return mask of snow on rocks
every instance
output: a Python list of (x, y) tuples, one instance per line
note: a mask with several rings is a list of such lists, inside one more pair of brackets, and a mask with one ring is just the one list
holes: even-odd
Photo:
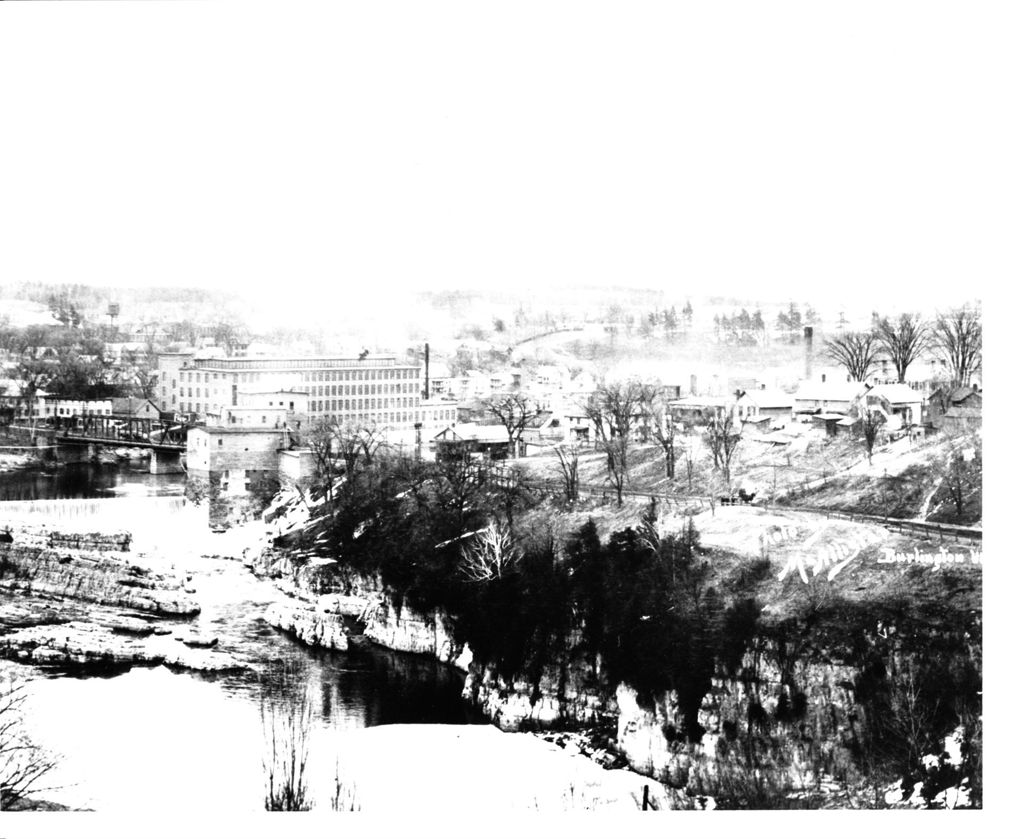
[[(126, 634), (110, 627), (76, 620), (63, 623), (25, 627), (0, 637), (0, 656), (25, 663), (57, 665), (154, 665), (161, 664), (199, 671), (220, 671), (246, 669), (246, 665), (231, 655), (192, 649), (169, 635), (152, 634), (141, 638), (138, 632)], [(139, 629), (138, 625), (132, 624), (132, 629)]]
[(336, 611), (329, 611), (319, 608), (308, 602), (296, 599), (292, 601), (273, 603), (267, 608), (264, 618), (271, 626), (291, 633), (306, 644), (340, 650), (348, 650), (348, 636), (344, 621), (344, 615)]

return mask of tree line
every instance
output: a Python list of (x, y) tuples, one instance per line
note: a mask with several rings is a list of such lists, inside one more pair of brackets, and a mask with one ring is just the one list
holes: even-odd
[(952, 388), (968, 386), (973, 376), (982, 368), (982, 330), (980, 309), (964, 307), (939, 314), (931, 321), (917, 314), (905, 313), (893, 318), (875, 318), (871, 330), (844, 332), (826, 340), (824, 354), (845, 369), (853, 381), (864, 382), (885, 360), (892, 363), (897, 381), (904, 384), (910, 365), (929, 352), (936, 353), (945, 363), (945, 375)]

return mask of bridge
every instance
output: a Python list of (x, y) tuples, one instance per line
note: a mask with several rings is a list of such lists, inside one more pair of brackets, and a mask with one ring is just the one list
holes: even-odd
[(145, 418), (120, 418), (112, 416), (81, 416), (71, 418), (71, 422), (61, 422), (59, 417), (56, 422), (45, 427), (53, 430), (53, 437), (62, 441), (74, 441), (110, 445), (114, 444), (133, 447), (185, 450), (188, 426), (170, 421)]
[(121, 418), (109, 416), (78, 416), (62, 421), (60, 417), (39, 427), (36, 432), (52, 446), (86, 446), (93, 455), (99, 447), (121, 447), (149, 449), (151, 453), (150, 460), (150, 473), (159, 474), (181, 471), (181, 454), (185, 452), (188, 426), (170, 421), (145, 418)]

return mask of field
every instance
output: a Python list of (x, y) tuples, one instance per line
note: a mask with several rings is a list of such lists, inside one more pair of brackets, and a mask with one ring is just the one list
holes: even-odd
[[(850, 604), (913, 604), (915, 610), (932, 615), (940, 626), (945, 609), (966, 613), (981, 609), (981, 553), (972, 553), (969, 546), (896, 533), (876, 524), (829, 518), (824, 514), (752, 507), (719, 507), (692, 517), (715, 583), (727, 591), (755, 596), (763, 606), (765, 615), (783, 619), (838, 598)], [(633, 500), (620, 507), (613, 502), (589, 501), (566, 513), (545, 504), (531, 511), (519, 523), (520, 530), (540, 534), (551, 528), (564, 537), (593, 518), (603, 539), (618, 530), (637, 525), (647, 504)], [(659, 530), (663, 533), (682, 531), (687, 521), (672, 502), (659, 505)], [(939, 557), (936, 562), (920, 558)]]
[[(755, 500), (830, 510), (973, 525), (981, 521), (981, 490), (972, 488), (965, 500), (964, 514), (960, 516), (939, 491), (943, 468), (951, 448), (976, 444), (968, 437), (936, 436), (912, 443), (906, 438), (876, 448), (870, 465), (862, 441), (812, 436), (798, 438), (788, 445), (780, 446), (743, 438), (732, 463), (732, 487), (756, 493)], [(666, 478), (664, 452), (655, 444), (637, 444), (630, 450), (628, 491), (703, 496), (725, 493), (724, 476), (712, 469), (710, 452), (699, 436), (679, 439), (675, 480)], [(592, 446), (580, 451), (579, 484), (592, 489), (607, 487), (609, 497), (612, 493), (602, 452)], [(559, 462), (552, 452), (519, 459), (516, 464), (530, 480), (560, 482)], [(687, 469), (686, 445), (692, 446), (692, 469)]]

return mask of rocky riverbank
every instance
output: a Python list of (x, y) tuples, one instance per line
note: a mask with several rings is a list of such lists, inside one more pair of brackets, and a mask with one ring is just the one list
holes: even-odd
[[(5, 532), (10, 541), (0, 542), (0, 657), (27, 664), (78, 667), (111, 667), (164, 664), (170, 667), (209, 672), (243, 669), (246, 665), (231, 655), (214, 649), (218, 638), (199, 633), (181, 621), (200, 613), (187, 577), (158, 573), (137, 563), (142, 559), (125, 551), (130, 541), (126, 534), (73, 534), (36, 531), (23, 528)], [(92, 550), (79, 549), (87, 544)]]
[(40, 467), (43, 463), (42, 459), (35, 452), (11, 449), (7, 451), (0, 451), (0, 473), (11, 472)]
[(157, 573), (132, 561), (131, 555), (40, 546), (29, 541), (0, 542), (0, 590), (21, 594), (44, 594), (164, 615), (189, 616), (199, 613), (199, 607), (187, 589), (187, 581), (170, 575)]
[[(694, 717), (689, 715), (675, 690), (644, 700), (631, 687), (610, 682), (599, 658), (585, 651), (579, 637), (566, 638), (564, 653), (537, 676), (505, 679), (487, 662), (475, 661), (470, 650), (456, 641), (448, 617), (437, 612), (426, 615), (394, 602), (377, 580), (338, 570), (334, 563), (290, 557), (287, 552), (269, 549), (253, 562), (254, 572), (277, 577), (294, 593), (305, 591), (303, 605), (277, 618), (278, 623), (311, 644), (321, 644), (326, 618), (359, 617), (364, 638), (394, 650), (427, 655), (465, 671), (464, 697), (505, 732), (530, 732), (605, 767), (625, 767), (675, 789), (690, 791), (673, 806), (715, 807), (715, 793), (721, 792), (732, 805), (766, 795), (760, 806), (769, 806), (773, 794), (794, 807), (945, 806), (942, 802), (970, 800), (970, 792), (956, 787), (921, 790), (921, 782), (904, 787), (890, 778), (875, 790), (863, 780), (855, 756), (871, 733), (865, 729), (868, 674), (849, 657), (850, 637), (837, 640), (834, 650), (822, 645), (797, 656), (775, 637), (755, 637), (731, 666), (718, 663)], [(761, 788), (745, 787), (745, 761), (750, 749), (756, 750), (765, 767)], [(929, 759), (949, 775), (958, 771), (940, 755)], [(936, 778), (939, 770), (926, 768)]]

